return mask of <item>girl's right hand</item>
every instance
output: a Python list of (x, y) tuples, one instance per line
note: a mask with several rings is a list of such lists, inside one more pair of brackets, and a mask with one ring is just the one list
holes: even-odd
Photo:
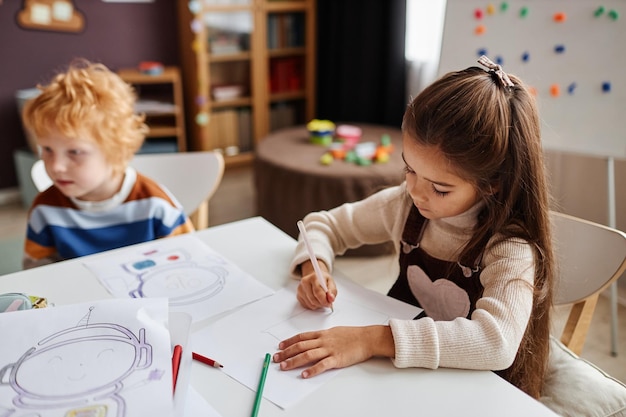
[(318, 261), (321, 270), (329, 292), (325, 292), (318, 280), (311, 261), (306, 261), (301, 265), (302, 277), (297, 292), (297, 299), (303, 307), (313, 310), (320, 308), (325, 308), (330, 307), (335, 300), (337, 293), (336, 285), (330, 274), (326, 265), (323, 261)]

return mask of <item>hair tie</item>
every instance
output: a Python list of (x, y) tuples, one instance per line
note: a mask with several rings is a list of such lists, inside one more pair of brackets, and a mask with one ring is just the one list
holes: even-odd
[(510, 80), (509, 76), (505, 73), (500, 65), (496, 64), (492, 61), (486, 56), (482, 55), (477, 62), (489, 69), (489, 72), (494, 72), (498, 77), (503, 86), (508, 87), (513, 87), (514, 83)]

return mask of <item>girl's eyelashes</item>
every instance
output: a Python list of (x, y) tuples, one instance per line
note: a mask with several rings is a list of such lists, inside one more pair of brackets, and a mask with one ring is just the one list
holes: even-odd
[(449, 193), (449, 191), (441, 191), (437, 189), (434, 185), (432, 185), (432, 189), (435, 194), (443, 197), (448, 195)]
[(407, 165), (405, 165), (404, 169), (405, 173), (412, 174), (415, 172)]

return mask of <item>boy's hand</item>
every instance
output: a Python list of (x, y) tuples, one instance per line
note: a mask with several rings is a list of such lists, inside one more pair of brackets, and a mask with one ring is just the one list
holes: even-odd
[(306, 261), (301, 265), (302, 277), (297, 292), (297, 299), (303, 307), (313, 310), (320, 308), (325, 308), (330, 307), (335, 300), (337, 293), (336, 285), (330, 274), (326, 265), (323, 261), (318, 261), (319, 265), (327, 284), (328, 292), (325, 292), (319, 283), (311, 261)]

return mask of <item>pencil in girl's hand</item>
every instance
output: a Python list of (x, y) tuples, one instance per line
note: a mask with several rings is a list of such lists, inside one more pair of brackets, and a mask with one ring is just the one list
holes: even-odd
[[(317, 278), (319, 283), (326, 293), (328, 293), (328, 288), (316, 257), (307, 235), (305, 226), (301, 219), (297, 224), (306, 247), (309, 257), (311, 261)], [(331, 303), (330, 307), (332, 312), (335, 312), (332, 303)]]

